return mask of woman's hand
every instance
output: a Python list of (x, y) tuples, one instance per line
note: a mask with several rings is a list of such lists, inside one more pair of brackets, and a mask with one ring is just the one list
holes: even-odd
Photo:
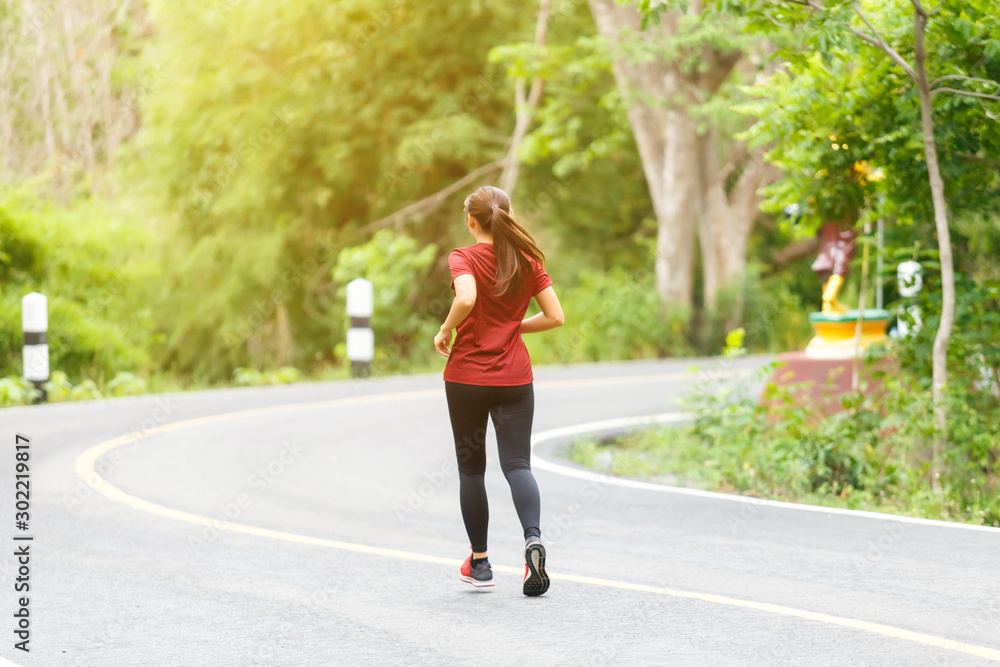
[(450, 329), (446, 330), (442, 328), (434, 339), (435, 350), (444, 357), (449, 357), (451, 351), (448, 346), (451, 342), (452, 338), (452, 330)]

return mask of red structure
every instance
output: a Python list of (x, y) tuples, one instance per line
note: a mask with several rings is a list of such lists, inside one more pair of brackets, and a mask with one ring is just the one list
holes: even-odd
[[(808, 357), (805, 352), (791, 352), (778, 355), (778, 359), (786, 364), (776, 369), (769, 380), (779, 386), (803, 383), (811, 383), (796, 395), (797, 403), (814, 407), (818, 417), (831, 415), (842, 410), (840, 396), (851, 391), (855, 364), (853, 359), (819, 359)], [(875, 372), (882, 371), (891, 372), (894, 363), (889, 359), (885, 359), (876, 364), (867, 367), (862, 361), (858, 364), (860, 384), (868, 394), (880, 391), (881, 384), (875, 377)]]

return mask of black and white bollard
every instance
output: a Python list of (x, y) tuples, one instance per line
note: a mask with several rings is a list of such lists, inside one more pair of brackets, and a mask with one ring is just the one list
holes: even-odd
[(363, 278), (359, 278), (347, 283), (346, 305), (350, 323), (346, 339), (347, 357), (351, 363), (351, 377), (368, 377), (370, 373), (370, 365), (374, 355), (374, 335), (370, 325), (370, 319), (373, 312), (373, 287), (371, 282)]
[(22, 327), (24, 334), (23, 359), (23, 375), (26, 380), (32, 383), (35, 388), (41, 392), (35, 402), (47, 402), (47, 395), (43, 385), (49, 379), (49, 364), (48, 349), (46, 337), (47, 327), (47, 297), (39, 292), (32, 292), (22, 298)]

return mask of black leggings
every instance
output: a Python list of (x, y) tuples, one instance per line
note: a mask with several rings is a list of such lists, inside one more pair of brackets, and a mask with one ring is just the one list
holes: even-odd
[(496, 431), (500, 464), (511, 489), (513, 501), (526, 538), (539, 535), (540, 499), (538, 488), (530, 468), (530, 437), (534, 407), (533, 383), (516, 386), (480, 386), (445, 381), (446, 394), (455, 442), (460, 481), (460, 503), (464, 521), (473, 551), (487, 552), (488, 501), (485, 486), (487, 416), (491, 417)]

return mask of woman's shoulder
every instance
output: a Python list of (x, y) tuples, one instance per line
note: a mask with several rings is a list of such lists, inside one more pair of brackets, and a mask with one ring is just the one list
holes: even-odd
[(467, 246), (453, 248), (448, 255), (448, 263), (453, 267), (471, 268), (474, 266), (487, 266), (493, 261), (492, 246), (481, 244), (474, 244)]
[(463, 254), (481, 252), (484, 250), (492, 250), (492, 244), (478, 244), (471, 244), (466, 246), (456, 247), (449, 251), (452, 253)]

